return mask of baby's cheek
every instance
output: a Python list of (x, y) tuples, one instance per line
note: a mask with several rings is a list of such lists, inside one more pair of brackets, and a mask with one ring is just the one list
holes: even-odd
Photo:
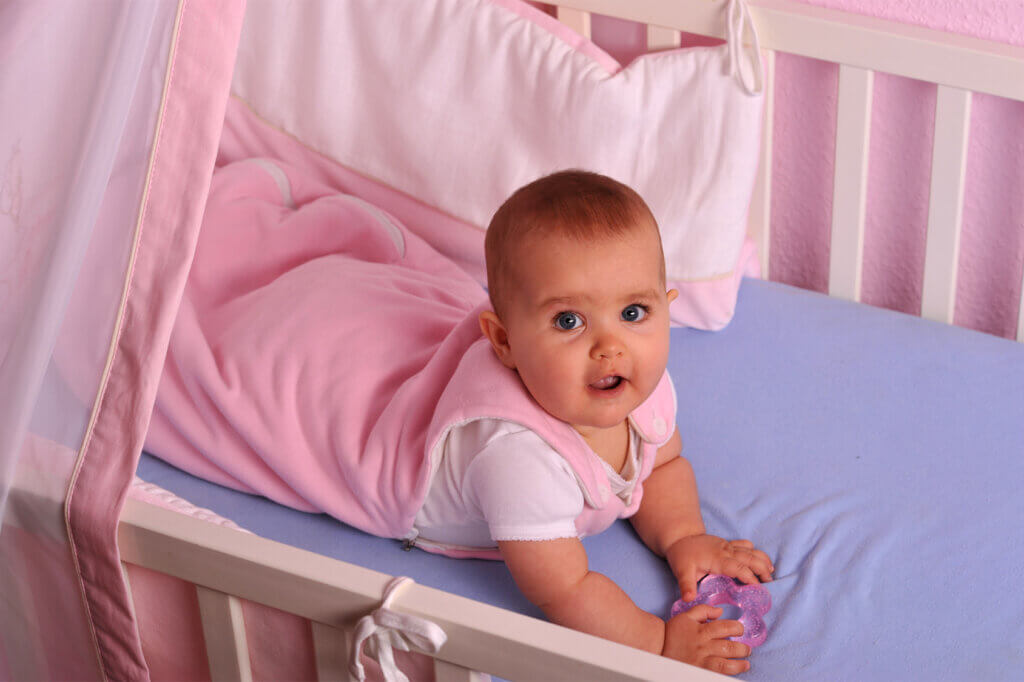
[(652, 339), (647, 351), (647, 361), (645, 364), (645, 368), (659, 377), (663, 372), (667, 364), (669, 353), (669, 336), (667, 331), (663, 334), (659, 334), (656, 338)]
[(665, 371), (667, 365), (669, 346), (667, 340), (653, 350), (643, 368), (643, 388), (648, 394), (653, 393)]
[(565, 367), (557, 363), (531, 363), (529, 367), (524, 367), (520, 374), (524, 384), (531, 395), (547, 412), (559, 418), (564, 419), (562, 413), (565, 409), (565, 398), (563, 394), (570, 383), (568, 378), (565, 374)]

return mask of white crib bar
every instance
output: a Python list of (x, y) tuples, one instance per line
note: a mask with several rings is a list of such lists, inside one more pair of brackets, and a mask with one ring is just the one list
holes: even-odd
[(829, 277), (829, 295), (853, 301), (860, 301), (866, 207), (867, 177), (869, 152), (873, 75), (872, 71), (840, 64), (839, 77), (838, 100)]
[(679, 31), (675, 29), (651, 25), (647, 25), (647, 47), (649, 51), (653, 51), (677, 48), (681, 46), (681, 36)]
[(1024, 272), (1022, 272), (1018, 317), (1016, 340), (1020, 342), (1024, 343)]
[(591, 38), (591, 14), (590, 12), (562, 7), (557, 7), (557, 19), (574, 30), (582, 36), (587, 38)]
[(774, 118), (774, 90), (775, 52), (771, 50), (762, 50), (762, 60), (764, 67), (764, 84), (763, 117), (759, 165), (751, 200), (748, 218), (748, 232), (758, 248), (762, 279), (769, 279), (771, 206), (771, 180), (773, 161), (772, 150)]
[(951, 324), (954, 318), (963, 203), (970, 121), (971, 95), (969, 91), (939, 85), (937, 93), (928, 221), (921, 315), (926, 318)]
[(121, 572), (130, 605), (133, 611), (133, 620), (135, 619), (134, 608), (135, 601), (132, 589), (133, 589), (129, 578), (127, 564), (122, 561), (121, 564)]
[[(955, 36), (939, 31), (807, 4), (798, 0), (747, 0), (763, 48), (952, 86), (1024, 101), (1024, 47), (992, 42), (966, 36)], [(724, 38), (726, 33), (723, 15), (727, 2), (723, 0), (703, 2), (668, 2), (656, 0), (558, 0), (560, 5), (600, 14), (611, 14), (642, 23), (673, 27), (698, 34)]]
[(241, 603), (237, 597), (196, 585), (204, 637), (206, 643), (211, 679), (219, 681), (251, 682), (252, 676)]
[(349, 663), (350, 633), (334, 627), (313, 621), (311, 627), (317, 673), (318, 682), (353, 682), (356, 678), (350, 674)]
[[(125, 502), (117, 535), (122, 559), (214, 590), (223, 591), (319, 622), (334, 625), (351, 622), (377, 607), (390, 576), (130, 499)], [(448, 634), (448, 640), (437, 657), (465, 668), (491, 671), (504, 678), (548, 676), (555, 679), (620, 680), (690, 680), (719, 679), (710, 672), (592, 636), (421, 585), (408, 586), (392, 608), (434, 621)]]

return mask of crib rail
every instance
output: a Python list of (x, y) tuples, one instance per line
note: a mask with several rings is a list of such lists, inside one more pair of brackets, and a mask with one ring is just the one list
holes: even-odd
[[(313, 620), (316, 655), (323, 679), (347, 679), (347, 644), (341, 631), (351, 629), (357, 620), (379, 606), (382, 593), (391, 576), (129, 499), (122, 513), (118, 536), (122, 560), (194, 583), (199, 591), (205, 632), (215, 679), (247, 679), (251, 677), (237, 597), (257, 602)], [(472, 680), (471, 670), (484, 670), (508, 679), (673, 680), (718, 679), (710, 672), (555, 625), (420, 585), (412, 585), (402, 592), (394, 609), (431, 620), (444, 629), (449, 639), (436, 656), (438, 680)]]
[[(808, 5), (792, 0), (748, 0), (763, 48), (964, 89), (1024, 101), (1024, 48)], [(725, 38), (725, 25), (721, 17), (726, 1), (700, 2), (663, 0), (556, 0), (559, 17), (602, 14), (707, 36)]]
[[(1024, 102), (1024, 48), (812, 6), (788, 0), (748, 0), (766, 60), (765, 120), (760, 169), (750, 213), (750, 233), (759, 245), (763, 277), (769, 277), (771, 134), (773, 119), (772, 77), (775, 51), (832, 62), (840, 65), (829, 277), (829, 295), (860, 301), (867, 195), (866, 190), (873, 79), (877, 71), (937, 84), (938, 89), (921, 310), (921, 316), (952, 324), (954, 316), (972, 92), (979, 92)], [(676, 31), (725, 38), (724, 2), (682, 2), (659, 0), (559, 0), (557, 17), (585, 35), (589, 35), (590, 13), (607, 14), (648, 24), (648, 48), (659, 49), (679, 44)], [(1022, 273), (1016, 339), (1024, 342), (1024, 277)]]

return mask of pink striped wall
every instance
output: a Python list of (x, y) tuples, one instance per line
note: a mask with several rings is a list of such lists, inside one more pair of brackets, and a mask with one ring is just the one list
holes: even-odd
[[(864, 301), (917, 315), (920, 311), (935, 93), (935, 86), (879, 73), (875, 78), (863, 287)], [(955, 323), (1009, 338), (1015, 334), (1024, 258), (1024, 104), (989, 96), (974, 96)], [(770, 278), (824, 292), (827, 282), (838, 67), (811, 60), (782, 55), (777, 60)], [(808, 3), (1024, 46), (1024, 0), (987, 0), (972, 4), (960, 0), (804, 0)], [(644, 29), (629, 23), (597, 18), (592, 29), (595, 41), (623, 62), (643, 51)]]

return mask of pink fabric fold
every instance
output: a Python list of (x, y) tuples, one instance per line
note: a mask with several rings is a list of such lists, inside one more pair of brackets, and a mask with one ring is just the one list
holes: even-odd
[(164, 107), (155, 136), (155, 148), (135, 244), (136, 256), (126, 280), (126, 294), (105, 381), (101, 384), (95, 420), (85, 437), (66, 503), (67, 522), (83, 598), (91, 619), (100, 666), (108, 679), (149, 679), (130, 600), (123, 580), (117, 542), (117, 527), (123, 501), (136, 469), (174, 316), (190, 263), (216, 153), (244, 6), (243, 1), (210, 4), (182, 2), (166, 88)]
[[(301, 170), (263, 160), (247, 160), (220, 168), (214, 178), (193, 265), (176, 321), (146, 443), (147, 450), (196, 475), (303, 510), (325, 512), (376, 535), (399, 537), (408, 532), (432, 470), (424, 455), (426, 434), (433, 408), (467, 346), (481, 334), (475, 319), (465, 320), (487, 298), (482, 286), (385, 212), (356, 197), (314, 189)], [(290, 188), (304, 186), (314, 198), (303, 204)]]

